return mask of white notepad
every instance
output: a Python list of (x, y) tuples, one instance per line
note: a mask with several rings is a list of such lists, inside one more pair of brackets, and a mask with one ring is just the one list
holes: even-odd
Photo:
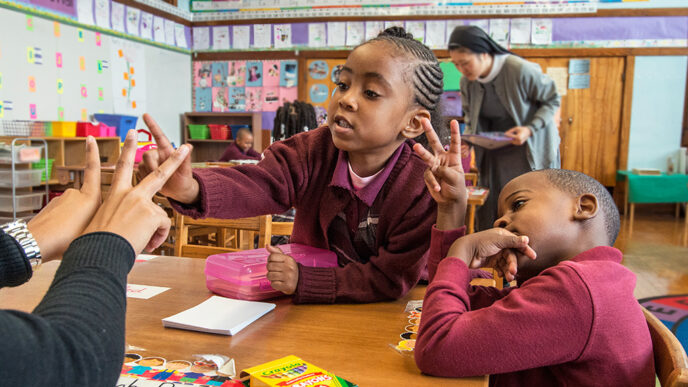
[(162, 319), (163, 326), (173, 328), (185, 329), (218, 334), (230, 335), (234, 335), (253, 322), (262, 316), (275, 308), (275, 304), (261, 302), (238, 300), (217, 296), (213, 296), (202, 303), (194, 307), (172, 316)]

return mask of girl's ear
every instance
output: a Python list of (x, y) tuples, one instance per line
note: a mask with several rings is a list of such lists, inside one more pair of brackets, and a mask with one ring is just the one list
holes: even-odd
[(422, 118), (432, 119), (429, 111), (425, 109), (419, 109), (411, 113), (412, 114), (406, 126), (402, 129), (401, 133), (404, 137), (413, 139), (420, 135), (425, 131), (422, 125)]
[(574, 214), (574, 220), (585, 220), (594, 218), (597, 214), (599, 210), (599, 206), (597, 197), (593, 194), (587, 193), (579, 196), (576, 200), (576, 210)]

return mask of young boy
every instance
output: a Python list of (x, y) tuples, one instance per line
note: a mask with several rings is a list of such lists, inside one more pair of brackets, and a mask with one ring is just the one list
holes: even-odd
[(219, 161), (242, 160), (260, 160), (260, 154), (252, 148), (254, 139), (252, 134), (247, 128), (238, 129), (236, 136), (235, 141), (228, 146)]
[[(496, 228), (465, 236), (457, 221), (440, 215), (457, 206), (465, 208), (465, 195), (440, 194), (452, 185), (460, 185), (461, 166), (438, 167), (424, 155), (434, 169), (426, 175), (426, 182), (438, 202), (438, 222), (433, 230), (428, 262), (430, 281), (425, 297), (422, 319), (415, 348), (415, 362), (424, 373), (454, 377), (491, 374), (490, 385), (619, 385), (654, 386), (653, 349), (646, 322), (633, 293), (636, 276), (621, 265), (622, 253), (612, 246), (619, 231), (619, 215), (611, 196), (599, 182), (579, 172), (551, 169), (532, 172), (519, 176), (507, 184), (499, 197), (499, 219), (493, 224)], [(469, 268), (493, 266), (510, 280), (517, 279), (518, 287), (500, 289), (470, 285)]]

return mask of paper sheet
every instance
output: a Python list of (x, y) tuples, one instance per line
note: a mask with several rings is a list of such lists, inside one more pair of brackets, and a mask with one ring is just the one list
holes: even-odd
[(364, 35), (365, 26), (364, 22), (350, 21), (352, 22), (346, 22), (346, 46), (354, 47), (362, 43), (364, 39)]
[(547, 75), (549, 75), (556, 84), (558, 95), (563, 96), (567, 94), (567, 81), (568, 73), (567, 68), (563, 67), (548, 67), (546, 71)]
[(272, 43), (271, 25), (269, 24), (253, 24), (253, 48), (270, 48)]
[(548, 45), (552, 43), (552, 19), (536, 18), (532, 20), (531, 40), (532, 44), (537, 45)]
[(513, 44), (530, 44), (531, 38), (531, 18), (516, 18), (511, 20), (511, 26), (510, 33), (511, 31), (510, 42)]
[(95, 17), (96, 25), (100, 27), (110, 29), (110, 0), (95, 0)]
[(413, 21), (406, 21), (406, 31), (412, 34), (415, 39), (425, 44), (425, 21), (420, 21), (415, 20)]
[(135, 261), (136, 262), (143, 262), (151, 260), (159, 257), (158, 255), (144, 254), (140, 254), (136, 256)]
[(250, 41), (250, 26), (246, 25), (234, 25), (233, 28), (232, 38), (233, 42), (232, 48), (237, 49), (244, 50), (249, 49)]
[(425, 26), (426, 30), (425, 37), (425, 44), (429, 47), (435, 49), (442, 48), (446, 48), (446, 33), (447, 25), (446, 21), (442, 20), (433, 20), (429, 21), (426, 21)]
[(346, 22), (327, 22), (327, 41), (329, 47), (341, 47), (345, 46), (346, 32)]
[(206, 50), (210, 49), (210, 27), (194, 27), (192, 32), (193, 38), (193, 46), (194, 50)]
[(212, 49), (215, 50), (230, 50), (229, 26), (213, 26), (212, 29), (212, 36), (213, 40)]
[(127, 6), (126, 11), (127, 11), (126, 18), (126, 27), (127, 33), (137, 36), (140, 36), (139, 29), (139, 25), (141, 13), (139, 9)]
[(309, 35), (308, 46), (314, 48), (327, 47), (326, 23), (308, 23), (308, 33)]
[(489, 19), (489, 34), (492, 38), (497, 43), (505, 48), (508, 48), (509, 40), (509, 29), (510, 19)]
[(153, 40), (153, 35), (152, 31), (153, 25), (153, 15), (145, 12), (141, 12), (140, 32), (140, 36), (145, 39)]
[(274, 40), (274, 48), (279, 49), (292, 48), (292, 33), (291, 24), (273, 24)]
[(153, 33), (154, 41), (158, 42), (159, 43), (166, 43), (164, 29), (164, 19), (160, 17), (156, 16), (153, 16)]
[(112, 28), (116, 31), (123, 33), (125, 32), (125, 8), (123, 4), (115, 2), (112, 2), (111, 16)]
[(366, 21), (365, 24), (365, 39), (366, 41), (376, 37), (378, 34), (384, 30), (384, 22), (380, 21)]
[(467, 25), (471, 25), (476, 26), (482, 29), (487, 33), (489, 33), (490, 27), (490, 21), (485, 19), (480, 19), (476, 20), (470, 20)]
[(174, 24), (175, 23), (170, 20), (165, 19), (164, 21), (165, 39), (166, 43), (173, 46), (175, 45), (175, 31)]
[(174, 29), (175, 39), (177, 47), (185, 48), (189, 48), (188, 47), (186, 39), (185, 29), (184, 25), (178, 24), (179, 23), (174, 23)]
[(81, 0), (77, 2), (77, 18), (79, 22), (85, 24), (90, 25), (94, 25), (93, 10), (94, 12), (93, 0)]
[(157, 295), (170, 289), (171, 288), (166, 287), (162, 287), (147, 285), (127, 284), (127, 298), (148, 299)]

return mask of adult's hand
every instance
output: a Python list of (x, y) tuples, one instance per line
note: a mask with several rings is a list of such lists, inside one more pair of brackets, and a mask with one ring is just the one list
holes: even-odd
[(93, 217), (101, 202), (100, 177), (100, 163), (99, 152), (96, 141), (91, 135), (86, 138), (86, 167), (84, 173), (84, 182), (80, 189), (68, 189), (60, 196), (49, 202), (47, 206), (28, 223), (28, 229), (34, 237), (39, 247), (44, 262), (60, 258), (71, 242), (82, 233)]
[(518, 146), (523, 145), (532, 134), (531, 128), (524, 126), (518, 126), (510, 129), (504, 133), (505, 136), (513, 138), (512, 139), (511, 143)]
[[(160, 190), (161, 194), (176, 200), (180, 202), (190, 204), (198, 200), (200, 192), (198, 182), (193, 178), (191, 165), (190, 148), (189, 153), (177, 170), (169, 178), (166, 183)], [(158, 168), (158, 166), (166, 161), (175, 151), (170, 142), (161, 129), (149, 114), (144, 114), (143, 119), (155, 139), (157, 145), (157, 149), (153, 149), (145, 152), (138, 168), (139, 178), (143, 178)]]
[(183, 145), (166, 156), (165, 162), (152, 171), (136, 186), (132, 187), (131, 183), (136, 149), (136, 133), (132, 130), (127, 135), (122, 153), (118, 162), (110, 191), (108, 196), (98, 210), (90, 224), (85, 229), (84, 233), (103, 231), (117, 234), (123, 237), (130, 243), (137, 254), (143, 251), (151, 251), (160, 246), (167, 236), (170, 228), (170, 221), (165, 211), (155, 204), (152, 200), (153, 195), (158, 192), (188, 158), (190, 151), (190, 145)]

